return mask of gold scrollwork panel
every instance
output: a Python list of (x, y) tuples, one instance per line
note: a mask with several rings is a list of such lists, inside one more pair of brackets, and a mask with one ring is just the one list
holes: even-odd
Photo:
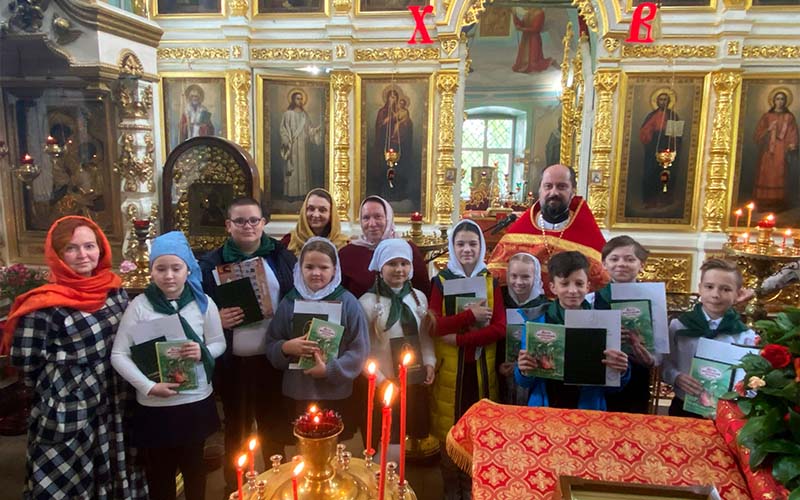
[(718, 49), (716, 45), (683, 45), (671, 44), (667, 45), (629, 44), (626, 43), (622, 45), (622, 59), (646, 58), (667, 59), (685, 59), (690, 58), (713, 59), (717, 58)]
[(348, 221), (351, 202), (350, 192), (351, 176), (350, 137), (350, 114), (349, 97), (354, 86), (355, 78), (354, 73), (338, 71), (331, 73), (331, 89), (334, 97), (332, 113), (333, 123), (332, 145), (333, 163), (332, 195), (340, 217), (342, 221)]
[(283, 48), (251, 48), (250, 53), (251, 60), (261, 61), (266, 60), (306, 61), (331, 61), (333, 58), (333, 51), (328, 49)]
[(180, 47), (157, 48), (157, 60), (194, 60), (198, 59), (219, 60), (226, 60), (230, 58), (230, 48), (218, 48)]
[(742, 49), (742, 57), (745, 59), (796, 59), (800, 58), (800, 46), (790, 45), (745, 45)]
[(251, 75), (249, 71), (231, 71), (228, 75), (228, 79), (230, 86), (230, 97), (233, 101), (232, 112), (233, 110), (233, 129), (232, 140), (247, 150), (251, 147), (251, 126), (249, 104), (249, 98), (251, 86)]
[(395, 62), (408, 61), (435, 61), (439, 59), (439, 49), (430, 47), (428, 48), (417, 48), (396, 47), (392, 48), (377, 48), (355, 49), (355, 61), (360, 62), (389, 61)]
[(648, 257), (645, 265), (640, 274), (639, 278), (643, 281), (664, 282), (667, 293), (680, 293), (684, 294), (691, 293), (692, 289), (692, 283), (693, 265), (694, 258), (692, 254), (651, 253)]

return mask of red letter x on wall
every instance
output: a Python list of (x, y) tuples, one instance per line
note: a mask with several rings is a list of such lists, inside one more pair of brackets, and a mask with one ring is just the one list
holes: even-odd
[[(656, 16), (658, 8), (655, 3), (646, 2), (638, 4), (632, 16), (629, 36), (624, 42), (631, 43), (653, 43), (652, 31), (652, 27), (651, 23)], [(643, 25), (646, 30), (646, 35), (642, 39), (640, 31)], [(645, 7), (647, 10), (647, 14), (643, 14)]]
[(414, 20), (416, 25), (411, 37), (408, 42), (408, 44), (416, 44), (416, 34), (419, 32), (422, 38), (420, 43), (425, 44), (432, 44), (433, 41), (430, 37), (424, 22), (424, 16), (430, 13), (433, 13), (433, 5), (427, 5), (420, 13), (420, 6), (408, 6), (408, 10), (413, 14)]

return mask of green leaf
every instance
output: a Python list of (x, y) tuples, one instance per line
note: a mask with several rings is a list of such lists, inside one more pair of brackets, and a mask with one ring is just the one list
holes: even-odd
[(800, 456), (779, 456), (773, 463), (773, 475), (780, 483), (784, 484), (799, 476), (800, 476)]
[(782, 312), (777, 314), (775, 321), (778, 326), (785, 332), (791, 332), (795, 327), (795, 326), (789, 317), (785, 312)]
[(800, 413), (796, 412), (791, 408), (788, 409), (789, 419), (788, 426), (791, 433), (795, 441), (800, 442)]
[(794, 373), (789, 376), (786, 370), (776, 369), (771, 371), (765, 375), (764, 379), (768, 387), (775, 388), (782, 388), (789, 384), (794, 382)]
[(763, 415), (750, 417), (747, 422), (740, 431), (737, 438), (738, 442), (752, 450), (767, 439), (784, 429), (782, 421), (782, 414), (775, 408), (773, 408)]
[(741, 395), (735, 391), (729, 391), (720, 396), (719, 399), (726, 400), (734, 400)]
[(792, 491), (789, 496), (787, 500), (800, 500), (800, 488), (797, 488)]
[(770, 453), (774, 453), (796, 455), (800, 456), (800, 444), (784, 439), (775, 439), (763, 443), (756, 448), (759, 450)]
[(760, 467), (760, 466), (764, 460), (768, 455), (768, 451), (762, 449), (761, 445), (751, 450), (749, 461), (749, 466), (751, 470), (755, 470)]
[(753, 406), (752, 402), (748, 399), (741, 399), (737, 402), (739, 408), (745, 415), (749, 415), (753, 407)]
[(773, 369), (771, 364), (765, 359), (759, 355), (751, 354), (746, 354), (741, 361), (741, 365), (747, 373), (747, 379), (751, 376), (762, 376)]

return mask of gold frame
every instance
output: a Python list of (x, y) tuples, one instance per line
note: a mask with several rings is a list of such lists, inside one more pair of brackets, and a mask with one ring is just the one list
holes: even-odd
[[(748, 80), (775, 80), (775, 86), (779, 85), (778, 81), (785, 80), (797, 80), (800, 87), (800, 73), (753, 73), (743, 74), (735, 96), (733, 123), (733, 134), (732, 143), (735, 137), (735, 147), (731, 152), (728, 186), (728, 194), (726, 202), (726, 216), (722, 226), (726, 231), (733, 227), (731, 223), (734, 200), (737, 194), (742, 170), (742, 156), (743, 150), (742, 143), (744, 128), (740, 127), (742, 118), (743, 102), (746, 97), (745, 88)], [(779, 235), (787, 228), (795, 229), (795, 226), (784, 226), (775, 228), (775, 234)], [(744, 231), (745, 220), (740, 220), (740, 227)], [(794, 97), (800, 104), (800, 92)], [(755, 225), (758, 220), (754, 218), (751, 224)], [(741, 200), (743, 208), (745, 200)]]
[(166, 72), (160, 73), (159, 90), (161, 98), (159, 119), (162, 126), (162, 133), (160, 137), (162, 158), (166, 159), (171, 151), (167, 142), (166, 103), (165, 104), (166, 95), (164, 85), (164, 79), (183, 78), (224, 78), (225, 106), (226, 118), (225, 116), (226, 135), (221, 137), (232, 140), (233, 135), (234, 119), (233, 115), (234, 109), (234, 104), (231, 89), (231, 72), (217, 71), (209, 71), (191, 72), (177, 71), (175, 72)]
[[(360, 0), (353, 0), (354, 3), (355, 15), (363, 17), (383, 17), (398, 16), (401, 14), (406, 15), (410, 15), (410, 13), (407, 9), (388, 11), (362, 11), (360, 7)], [(436, 8), (435, 0), (430, 0), (427, 4), (420, 6), (430, 5)], [(457, 2), (452, 1), (452, 5)], [(436, 38), (433, 35), (432, 38)]]
[(296, 17), (299, 15), (305, 18), (318, 18), (331, 17), (330, 7), (333, 0), (321, 0), (323, 6), (323, 10), (319, 12), (282, 12), (276, 13), (260, 12), (258, 9), (259, 0), (249, 0), (251, 3), (249, 9), (251, 20), (262, 19), (268, 19), (277, 18), (275, 19)]
[[(716, 12), (717, 8), (717, 0), (709, 0), (711, 4), (700, 6), (664, 6), (660, 8), (663, 9), (667, 12)], [(625, 8), (624, 13), (627, 14), (632, 13), (634, 9), (633, 0), (625, 0)], [(617, 3), (617, 0), (613, 3)]]
[(160, 14), (158, 11), (158, 0), (147, 0), (150, 2), (150, 6), (151, 19), (172, 19), (179, 18), (192, 19), (215, 18), (221, 18), (228, 17), (228, 0), (220, 0), (221, 11), (213, 13), (186, 13), (164, 14)]
[(697, 228), (701, 211), (699, 204), (702, 187), (701, 181), (704, 170), (705, 140), (708, 121), (708, 109), (710, 97), (710, 87), (711, 77), (710, 73), (700, 72), (676, 72), (674, 76), (678, 78), (698, 78), (703, 80), (699, 90), (701, 94), (699, 100), (700, 112), (696, 129), (702, 132), (697, 137), (696, 151), (694, 156), (688, 159), (695, 164), (693, 192), (686, 196), (686, 201), (691, 200), (692, 205), (688, 223), (653, 222), (628, 222), (620, 220), (627, 218), (617, 215), (624, 209), (625, 197), (621, 190), (623, 172), (627, 174), (628, 165), (622, 166), (623, 159), (628, 153), (623, 150), (626, 140), (625, 134), (627, 106), (627, 96), (630, 79), (644, 78), (663, 79), (663, 73), (629, 73), (622, 71), (620, 75), (616, 137), (613, 147), (617, 149), (614, 155), (614, 162), (613, 187), (611, 199), (610, 222), (611, 229), (675, 230), (687, 232), (694, 232)]
[[(436, 167), (433, 163), (434, 133), (434, 107), (437, 102), (437, 96), (435, 91), (436, 79), (436, 73), (405, 73), (401, 74), (383, 73), (357, 73), (354, 89), (355, 107), (355, 122), (356, 126), (353, 140), (355, 153), (353, 162), (354, 170), (350, 175), (354, 180), (354, 192), (356, 199), (351, 205), (350, 214), (355, 222), (359, 220), (357, 212), (363, 199), (366, 195), (362, 179), (367, 170), (364, 164), (366, 160), (366, 124), (363, 120), (363, 112), (362, 105), (364, 80), (393, 80), (398, 83), (407, 80), (418, 80), (427, 79), (428, 91), (427, 96), (428, 102), (427, 131), (424, 135), (426, 143), (426, 150), (423, 156), (426, 162), (421, 181), (421, 212), (425, 223), (432, 221), (434, 213), (434, 192), (436, 187), (434, 183), (434, 173)], [(410, 217), (400, 217), (396, 216), (394, 221), (403, 223), (410, 222)]]
[[(7, 187), (2, 198), (6, 240), (4, 246), (8, 248), (9, 262), (39, 265), (44, 265), (44, 245), (47, 231), (39, 231), (29, 230), (24, 227), (24, 208), (21, 191), (26, 189), (7, 168), (0, 168), (0, 180)], [(119, 156), (117, 140), (118, 125), (114, 120), (113, 104), (109, 93), (78, 86), (64, 86), (69, 90), (82, 90), (88, 96), (102, 97), (106, 120), (109, 125), (106, 131), (106, 152), (109, 181), (112, 187), (120, 184), (120, 174), (114, 172), (114, 163)], [(122, 260), (122, 248), (125, 235), (121, 205), (121, 190), (111, 189), (109, 206), (112, 213), (112, 222), (113, 232), (105, 234), (112, 248), (112, 257), (115, 262)], [(0, 101), (5, 112), (0, 114), (3, 124), (0, 128), (6, 135), (10, 152), (19, 151), (16, 124), (10, 127), (14, 109), (5, 105), (5, 85), (0, 90)], [(10, 153), (0, 164), (10, 165), (17, 159)], [(33, 157), (39, 161), (43, 161), (45, 154), (41, 152)], [(50, 87), (43, 85), (34, 85), (45, 90)], [(19, 221), (23, 227), (17, 227)]]
[[(267, 73), (255, 73), (256, 83), (256, 94), (255, 98), (256, 114), (256, 123), (254, 128), (256, 135), (256, 155), (255, 159), (258, 171), (262, 200), (267, 196), (265, 186), (266, 176), (267, 146), (265, 138), (265, 129), (264, 125), (265, 109), (268, 104), (264, 100), (265, 81), (270, 80), (280, 82), (307, 82), (324, 83), (324, 89), (327, 99), (326, 106), (323, 111), (325, 130), (325, 146), (326, 150), (324, 156), (325, 168), (328, 172), (324, 175), (328, 187), (322, 186), (332, 194), (334, 183), (334, 171), (331, 159), (333, 147), (333, 138), (331, 134), (330, 117), (332, 112), (333, 102), (330, 90), (330, 80), (327, 76), (321, 77), (294, 77), (282, 75), (274, 75)], [(294, 221), (298, 219), (299, 214), (271, 214), (269, 219), (277, 221), (281, 220)]]

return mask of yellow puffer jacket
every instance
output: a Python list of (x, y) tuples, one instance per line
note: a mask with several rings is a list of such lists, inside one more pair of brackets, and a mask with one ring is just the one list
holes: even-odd
[[(461, 392), (463, 380), (464, 349), (446, 344), (438, 337), (434, 337), (437, 371), (432, 393), (433, 397), (431, 408), (431, 434), (441, 441), (445, 441), (447, 433), (457, 420), (469, 408), (458, 408), (456, 403), (461, 400)], [(496, 401), (498, 397), (498, 388), (495, 370), (496, 344), (483, 346), (480, 358), (476, 361), (479, 392), (479, 398), (490, 398)], [(494, 292), (493, 277), (487, 273), (487, 303), (489, 308), (493, 307)], [(435, 285), (443, 288), (444, 277), (440, 274)], [(444, 300), (442, 315), (454, 314), (454, 311), (448, 311)]]

